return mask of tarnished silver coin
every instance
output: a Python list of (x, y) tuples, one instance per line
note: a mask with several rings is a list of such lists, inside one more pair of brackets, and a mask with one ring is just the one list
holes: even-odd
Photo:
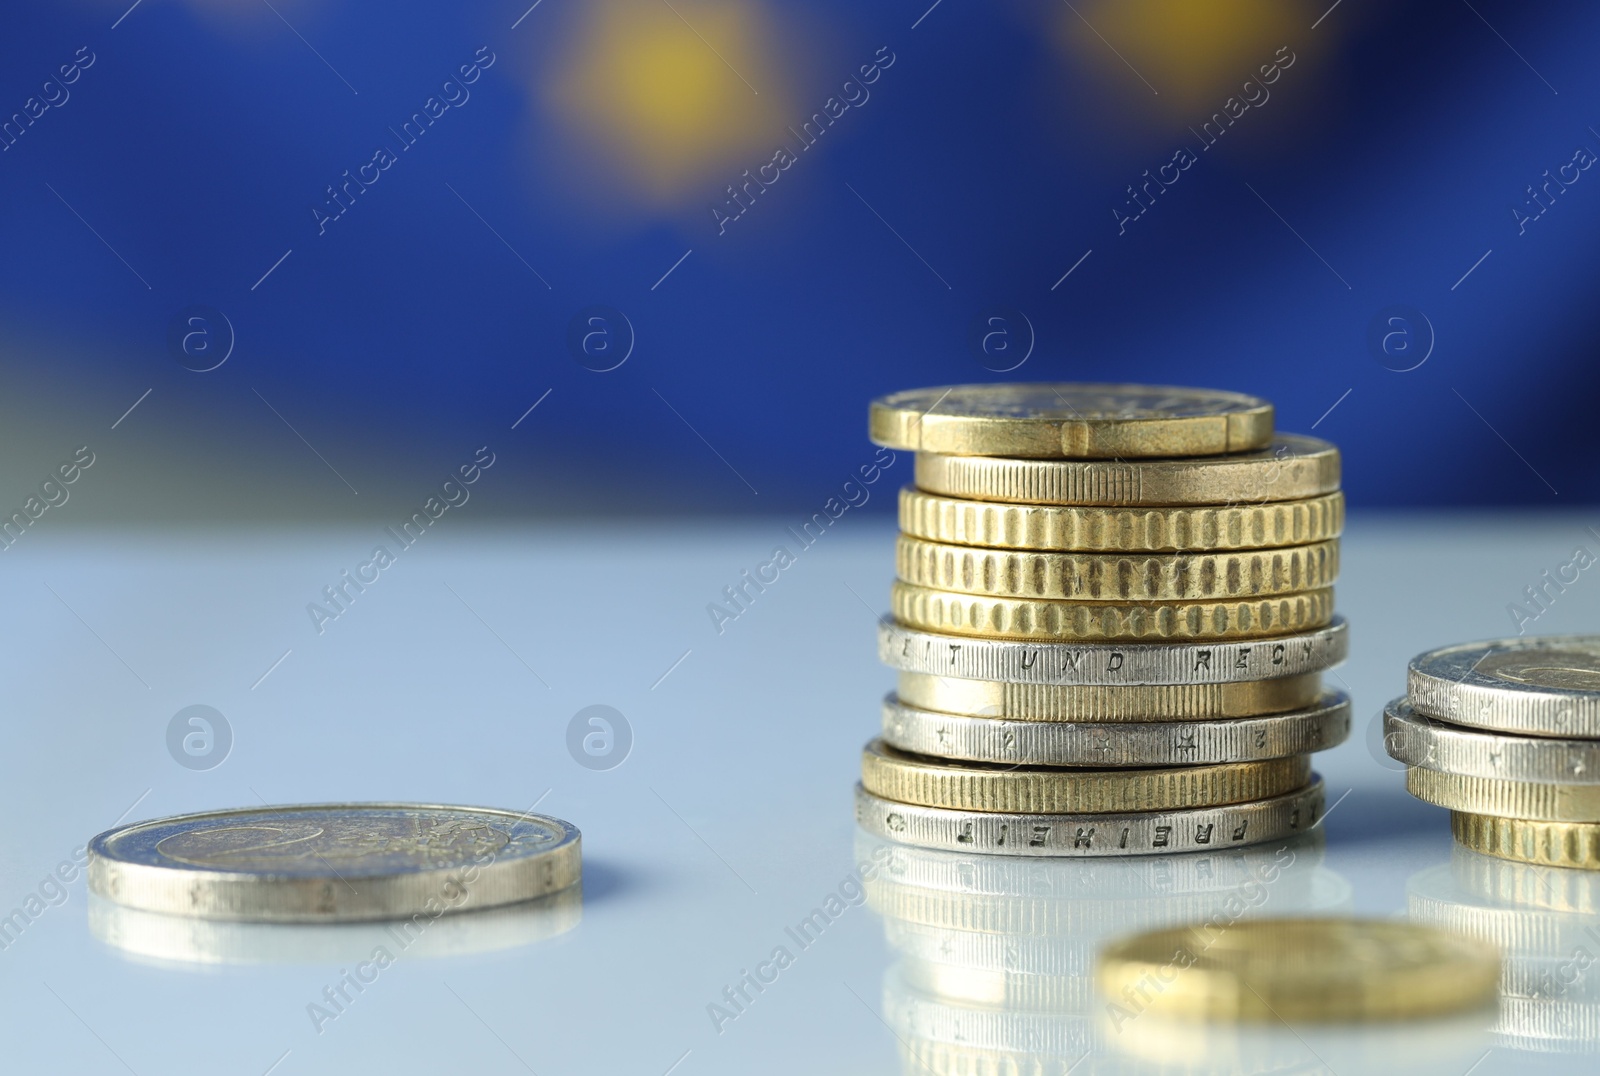
[(323, 922), (428, 917), (519, 902), (561, 890), (580, 880), (582, 843), (577, 829), (562, 819), (495, 809), (417, 804), (369, 803), (280, 806), (216, 811), (140, 822), (103, 832), (89, 843), (88, 881), (92, 892), (113, 901), (148, 911), (231, 920), (275, 922)]
[(1217, 807), (1118, 814), (1032, 814), (958, 810), (914, 805), (881, 798), (856, 785), (857, 823), (874, 835), (922, 847), (989, 854), (1070, 857), (1121, 856), (1211, 850), (1285, 838), (1312, 828), (1321, 817), (1325, 799), (1322, 779), (1314, 773), (1310, 784), (1300, 790), (1272, 798)]
[(947, 635), (902, 626), (889, 616), (879, 622), (879, 659), (894, 669), (964, 679), (1064, 685), (1148, 685), (1234, 683), (1322, 672), (1345, 660), (1349, 639), (1345, 620), (1337, 615), (1326, 627), (1290, 635), (1231, 642), (1156, 644), (1086, 643), (1036, 643)]
[(1346, 740), (1350, 727), (1350, 702), (1342, 692), (1329, 692), (1313, 707), (1286, 713), (1246, 718), (1113, 724), (1015, 720), (946, 714), (907, 706), (890, 694), (883, 703), (882, 740), (901, 751), (942, 758), (1033, 766), (1156, 767), (1235, 762), (1287, 757), (1329, 749)]
[(1600, 784), (1600, 742), (1593, 739), (1559, 739), (1500, 733), (1457, 726), (1418, 714), (1404, 698), (1392, 701), (1384, 710), (1384, 745), (1390, 756), (1407, 765), (1459, 775), (1529, 782), (1565, 784)]
[(1552, 636), (1515, 638), (1460, 644), (1424, 653), (1411, 661), (1408, 672), (1409, 701), (1418, 713), (1459, 724), (1508, 732), (1591, 739), (1600, 738), (1600, 636)]

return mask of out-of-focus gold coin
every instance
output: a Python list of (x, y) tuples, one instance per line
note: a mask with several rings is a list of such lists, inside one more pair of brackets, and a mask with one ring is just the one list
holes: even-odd
[(1600, 823), (1600, 785), (1578, 785), (1530, 782), (1462, 775), (1415, 767), (1407, 769), (1406, 785), (1411, 794), (1431, 804), (1470, 814), (1552, 822)]
[(941, 809), (1046, 814), (1090, 814), (1174, 810), (1235, 804), (1287, 794), (1306, 785), (1312, 780), (1309, 755), (1255, 761), (1193, 766), (1111, 770), (1012, 767), (1007, 765), (951, 761), (902, 753), (875, 739), (862, 750), (862, 787), (883, 799)]
[(1030, 684), (958, 679), (929, 674), (900, 671), (897, 696), (906, 705), (942, 713), (1023, 721), (1114, 722), (1184, 721), (1249, 717), (1287, 712), (1313, 706), (1321, 697), (1321, 674), (1313, 673), (1270, 680), (1218, 684), (1105, 686)]
[(1304, 631), (1329, 624), (1333, 615), (1333, 590), (1326, 588), (1275, 597), (1228, 601), (1120, 603), (1002, 598), (963, 594), (895, 581), (890, 595), (894, 618), (908, 627), (949, 634), (1002, 639), (1099, 641), (1228, 640), (1263, 637)]
[(1016, 459), (917, 452), (915, 464), (915, 486), (926, 492), (952, 497), (1023, 504), (1061, 506), (1235, 506), (1287, 501), (1330, 494), (1340, 487), (1340, 452), (1329, 442), (1297, 435), (1279, 435), (1270, 447), (1257, 452), (1189, 459), (1126, 459), (1111, 461)]
[(1201, 456), (1257, 450), (1269, 444), (1273, 435), (1273, 406), (1264, 399), (1220, 390), (1126, 384), (1058, 383), (992, 383), (909, 390), (876, 399), (871, 404), (868, 433), (874, 442), (895, 449), (972, 455), (1041, 458), (1100, 458)]
[(1167, 1018), (1224, 1021), (1318, 1022), (1407, 1019), (1465, 1010), (1488, 1003), (1495, 997), (1502, 961), (1492, 945), (1464, 935), (1397, 921), (1330, 919), (1271, 919), (1164, 929), (1134, 936), (1106, 946), (1097, 961), (1096, 984), (1110, 1005)]
[(1223, 601), (1289, 594), (1331, 586), (1338, 574), (1338, 541), (1285, 548), (1214, 553), (1143, 554), (1030, 552), (987, 549), (933, 542), (903, 535), (897, 539), (896, 562), (899, 578), (908, 583), (938, 589), (995, 597), (1077, 601), (1125, 602), (1138, 601)]
[(932, 541), (991, 548), (1091, 552), (1194, 552), (1285, 547), (1324, 541), (1340, 536), (1344, 520), (1344, 498), (1339, 492), (1292, 501), (1217, 507), (1111, 507), (1005, 504), (935, 495), (907, 486), (899, 492), (899, 526), (904, 533)]
[(1460, 844), (1473, 851), (1523, 863), (1600, 871), (1600, 824), (1591, 823), (1544, 821), (1490, 816), (1454, 810), (1451, 816), (1452, 833)]

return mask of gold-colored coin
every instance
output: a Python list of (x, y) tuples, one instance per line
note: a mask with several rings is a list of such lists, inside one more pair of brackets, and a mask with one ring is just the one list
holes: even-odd
[(1222, 641), (1270, 636), (1310, 630), (1329, 624), (1333, 615), (1333, 592), (1331, 587), (1278, 597), (1216, 602), (1121, 603), (1000, 598), (962, 594), (895, 581), (890, 594), (893, 616), (906, 627), (956, 635), (1020, 640), (1129, 641)]
[(908, 706), (950, 714), (1045, 722), (1122, 722), (1185, 721), (1250, 717), (1291, 711), (1314, 706), (1321, 697), (1321, 678), (1318, 672), (1270, 680), (1220, 684), (1100, 686), (1029, 684), (957, 679), (901, 670), (898, 680), (898, 698)]
[(1193, 459), (1126, 459), (1108, 462), (998, 458), (917, 452), (914, 480), (920, 490), (944, 496), (1023, 504), (1069, 506), (1176, 506), (1195, 505), (1234, 506), (1289, 501), (1329, 494), (1339, 489), (1340, 461), (1338, 450), (1326, 441), (1297, 435), (1278, 435), (1270, 447), (1257, 452)]
[(1384, 920), (1311, 919), (1266, 919), (1158, 930), (1118, 941), (1103, 949), (1097, 963), (1096, 984), (1109, 1003), (1166, 1018), (1222, 1021), (1315, 1022), (1406, 1019), (1462, 1011), (1488, 1004), (1496, 995), (1502, 961), (1494, 947), (1477, 939), (1415, 924)]
[(895, 449), (987, 456), (1016, 456), (1034, 458), (1101, 458), (1199, 456), (1258, 450), (1270, 443), (1273, 435), (1273, 407), (1264, 399), (1218, 390), (1123, 384), (1033, 383), (993, 383), (908, 390), (872, 401), (868, 433), (874, 442)]
[(1578, 785), (1530, 782), (1462, 775), (1415, 767), (1407, 769), (1406, 786), (1411, 794), (1431, 804), (1471, 814), (1540, 821), (1600, 823), (1600, 785)]
[(1139, 555), (1005, 551), (939, 543), (902, 535), (896, 542), (897, 575), (908, 584), (994, 597), (1099, 602), (1232, 600), (1288, 594), (1331, 586), (1338, 574), (1338, 541), (1278, 549), (1196, 554), (1187, 553)]
[(897, 802), (951, 810), (1053, 814), (1093, 814), (1173, 810), (1220, 806), (1264, 799), (1292, 792), (1311, 782), (1310, 756), (1210, 765), (1144, 769), (1100, 770), (1014, 767), (973, 762), (956, 762), (904, 754), (875, 739), (862, 750), (862, 785), (872, 794)]
[(1344, 497), (1338, 492), (1292, 501), (1217, 507), (1108, 507), (1005, 504), (940, 496), (906, 486), (899, 494), (899, 525), (904, 533), (932, 541), (992, 548), (1079, 552), (1195, 552), (1286, 547), (1325, 541), (1341, 535), (1344, 521)]
[(1600, 824), (1579, 822), (1559, 822), (1489, 816), (1454, 810), (1451, 816), (1452, 832), (1459, 843), (1473, 851), (1523, 863), (1600, 871)]

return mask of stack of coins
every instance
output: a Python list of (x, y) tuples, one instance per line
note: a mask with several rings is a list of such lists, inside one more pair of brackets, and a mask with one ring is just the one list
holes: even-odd
[(893, 613), (880, 625), (880, 656), (899, 672), (898, 693), (885, 701), (882, 736), (865, 748), (857, 814), (868, 831), (922, 846), (1025, 855), (1129, 855), (1247, 844), (1310, 828), (1320, 815), (1324, 797), (1308, 754), (1342, 743), (1349, 730), (1349, 699), (1323, 690), (1319, 674), (1344, 658), (1347, 633), (1332, 609), (1343, 510), (1337, 449), (1313, 438), (1274, 435), (1271, 404), (1224, 391), (1115, 385), (1021, 384), (939, 388), (899, 393), (873, 402), (870, 429), (876, 443), (916, 452), (915, 486), (902, 490)]
[(1389, 704), (1384, 714), (1385, 744), (1390, 755), (1407, 766), (1407, 790), (1422, 800), (1452, 810), (1452, 832), (1461, 844), (1477, 852), (1539, 865), (1600, 869), (1600, 637), (1522, 637), (1456, 645), (1414, 657), (1408, 669), (1408, 695)]

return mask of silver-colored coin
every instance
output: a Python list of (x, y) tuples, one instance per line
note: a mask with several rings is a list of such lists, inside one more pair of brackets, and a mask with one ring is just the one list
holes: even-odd
[(1459, 724), (1508, 732), (1589, 739), (1600, 738), (1600, 636), (1552, 636), (1514, 638), (1454, 645), (1419, 655), (1410, 662), (1408, 676), (1409, 701), (1418, 713)]
[(1252, 761), (1312, 753), (1333, 747), (1347, 739), (1351, 723), (1349, 697), (1340, 692), (1327, 692), (1314, 708), (1267, 716), (1187, 722), (1120, 723), (1116, 724), (1011, 720), (947, 714), (905, 706), (892, 694), (883, 701), (882, 738), (891, 746), (910, 753), (961, 760), (1043, 766), (1146, 767)]
[(1384, 742), (1388, 755), (1409, 766), (1468, 776), (1542, 783), (1600, 785), (1600, 741), (1589, 739), (1554, 739), (1491, 732), (1454, 725), (1419, 714), (1405, 699), (1395, 699), (1384, 710)]
[(1325, 797), (1321, 778), (1313, 774), (1311, 783), (1301, 790), (1268, 799), (1219, 807), (1120, 814), (1071, 815), (965, 811), (918, 806), (880, 798), (856, 785), (857, 822), (874, 835), (922, 847), (990, 854), (1073, 857), (1119, 856), (1211, 850), (1285, 838), (1313, 827), (1321, 817)]
[(965, 679), (1064, 685), (1149, 685), (1227, 683), (1270, 679), (1324, 671), (1344, 661), (1348, 650), (1346, 620), (1338, 616), (1326, 627), (1297, 634), (1232, 642), (1166, 644), (1064, 643), (1036, 643), (953, 636), (904, 627), (888, 616), (879, 622), (879, 659), (894, 669)]
[(581, 838), (575, 826), (555, 818), (493, 809), (419, 804), (374, 803), (303, 805), (226, 810), (139, 822), (102, 833), (89, 843), (88, 879), (91, 891), (109, 900), (149, 911), (231, 920), (273, 922), (323, 922), (410, 918), (511, 904), (565, 889), (581, 878)]

